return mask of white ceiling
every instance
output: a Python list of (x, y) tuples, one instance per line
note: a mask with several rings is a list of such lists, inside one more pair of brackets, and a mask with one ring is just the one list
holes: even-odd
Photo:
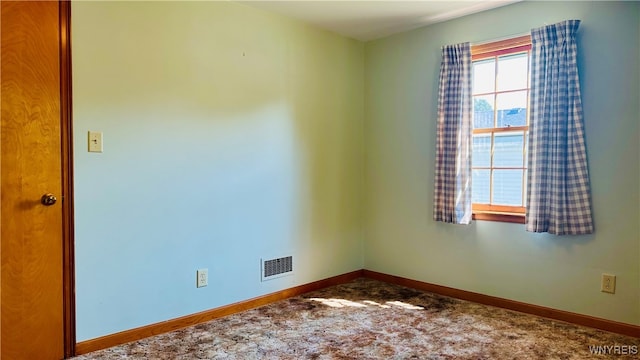
[(266, 0), (241, 1), (243, 4), (292, 17), (345, 36), (364, 41), (372, 40), (400, 32), (494, 8), (517, 2), (522, 0), (480, 0), (470, 1), (416, 0), (412, 1), (396, 0), (373, 1), (369, 0), (327, 0), (323, 1), (313, 0), (282, 1)]

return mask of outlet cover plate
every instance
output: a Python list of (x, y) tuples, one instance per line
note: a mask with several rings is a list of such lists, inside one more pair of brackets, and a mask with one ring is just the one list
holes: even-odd
[(616, 277), (615, 275), (606, 274), (602, 274), (601, 287), (601, 291), (604, 292), (613, 294), (615, 293)]
[(196, 273), (197, 276), (196, 283), (197, 288), (206, 287), (208, 284), (208, 269), (198, 269)]

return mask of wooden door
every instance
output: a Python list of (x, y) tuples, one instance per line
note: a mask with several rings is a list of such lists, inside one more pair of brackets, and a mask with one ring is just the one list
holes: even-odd
[[(60, 10), (58, 2), (11, 2), (1, 1), (1, 130), (0, 150), (1, 240), (1, 276), (0, 281), (1, 319), (0, 358), (13, 360), (28, 359), (62, 359), (65, 355), (65, 325), (64, 276), (63, 265), (65, 257), (63, 202), (63, 152), (61, 113), (65, 110), (61, 104), (61, 55)], [(41, 202), (41, 197), (49, 192), (58, 199), (54, 204), (46, 205)]]

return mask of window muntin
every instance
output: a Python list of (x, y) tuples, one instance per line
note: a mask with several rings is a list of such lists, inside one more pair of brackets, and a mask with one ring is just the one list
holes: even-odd
[(530, 85), (530, 36), (472, 47), (473, 75), (473, 110), (472, 169), (473, 192), (472, 197), (474, 215), (491, 213), (523, 216), (525, 210), (527, 165), (528, 109)]

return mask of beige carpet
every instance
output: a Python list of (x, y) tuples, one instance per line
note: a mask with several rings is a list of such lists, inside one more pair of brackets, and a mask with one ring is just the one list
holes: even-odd
[[(633, 338), (450, 298), (367, 279), (359, 279), (347, 284), (332, 287), (205, 323), (196, 326), (81, 356), (74, 359), (520, 359), (541, 359), (638, 358), (640, 339)], [(592, 354), (597, 349), (606, 355)]]

